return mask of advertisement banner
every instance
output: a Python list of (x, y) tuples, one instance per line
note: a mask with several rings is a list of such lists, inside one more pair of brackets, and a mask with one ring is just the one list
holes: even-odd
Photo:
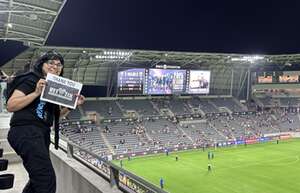
[(290, 139), (291, 137), (291, 135), (281, 135), (280, 138), (282, 140)]
[(267, 142), (271, 139), (267, 137), (262, 137), (258, 139), (260, 143), (261, 142)]
[(247, 139), (246, 142), (248, 144), (252, 144), (260, 142), (256, 139)]

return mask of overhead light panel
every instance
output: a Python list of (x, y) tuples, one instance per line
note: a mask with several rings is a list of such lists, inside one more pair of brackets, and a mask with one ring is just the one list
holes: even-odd
[(7, 22), (6, 27), (11, 28), (13, 27), (12, 23), (8, 23)]
[(30, 20), (37, 20), (38, 18), (39, 17), (35, 14), (30, 14), (29, 17)]
[(95, 58), (98, 59), (106, 59), (113, 60), (128, 59), (132, 54), (132, 52), (126, 51), (104, 51), (103, 53), (95, 55)]
[(233, 57), (232, 56), (231, 61), (241, 61), (253, 63), (259, 60), (263, 60), (264, 58), (263, 56), (255, 55), (253, 56), (247, 56), (237, 57)]

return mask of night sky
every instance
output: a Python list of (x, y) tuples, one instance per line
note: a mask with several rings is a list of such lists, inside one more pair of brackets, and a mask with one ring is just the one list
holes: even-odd
[[(123, 0), (90, 0), (86, 1), (80, 0), (69, 0), (63, 9), (49, 37), (46, 45), (53, 46), (63, 46), (134, 49), (154, 50), (232, 53), (263, 54), (277, 54), (300, 53), (300, 1), (292, 3), (277, 1), (232, 1), (228, 0), (218, 1), (211, 0), (207, 1), (202, 0), (133, 0), (129, 1)], [(0, 65), (17, 55), (20, 51), (24, 50), (22, 44), (9, 41), (5, 42), (0, 41)]]

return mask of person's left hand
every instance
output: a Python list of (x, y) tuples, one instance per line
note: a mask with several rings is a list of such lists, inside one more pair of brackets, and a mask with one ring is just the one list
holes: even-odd
[(80, 95), (76, 95), (78, 98), (77, 102), (77, 106), (82, 105), (85, 101), (85, 97), (84, 96), (79, 94)]

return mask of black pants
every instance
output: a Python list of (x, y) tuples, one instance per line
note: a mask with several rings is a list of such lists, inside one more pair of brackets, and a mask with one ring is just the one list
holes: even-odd
[(56, 179), (55, 172), (52, 165), (50, 158), (49, 150), (50, 140), (50, 134), (47, 129), (41, 128), (31, 125), (27, 125), (25, 126), (19, 126), (11, 128), (8, 134), (8, 140), (11, 146), (22, 159), (23, 160), (23, 164), (29, 175), (29, 181), (25, 187), (23, 193), (56, 193)]

